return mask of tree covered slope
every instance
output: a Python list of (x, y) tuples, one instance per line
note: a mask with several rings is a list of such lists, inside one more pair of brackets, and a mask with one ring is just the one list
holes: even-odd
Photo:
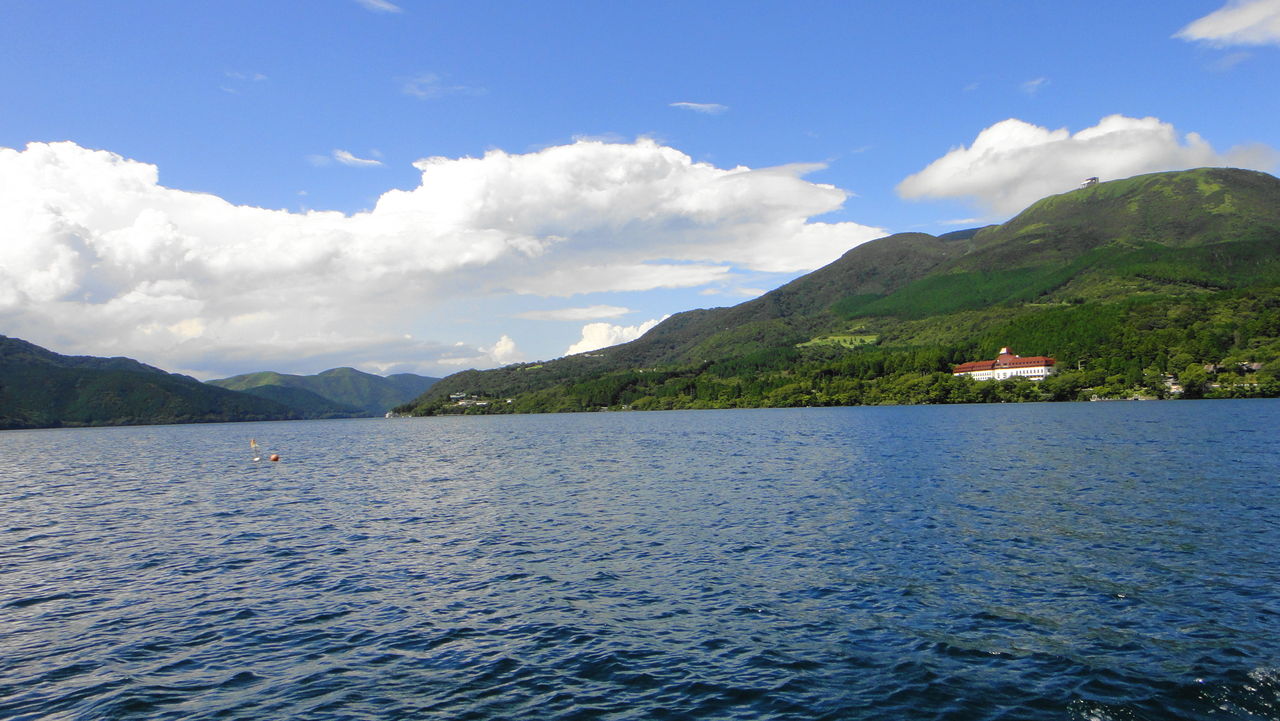
[(352, 368), (335, 368), (318, 374), (305, 376), (266, 372), (247, 374), (208, 382), (218, 387), (245, 392), (276, 400), (310, 417), (346, 417), (379, 415), (420, 395), (439, 379), (405, 373), (384, 377), (362, 372)]
[[(607, 407), (701, 407), (1076, 398), (1097, 395), (1165, 395), (1186, 384), (1185, 395), (1274, 394), (1278, 341), (1276, 292), (1280, 285), (1280, 180), (1266, 173), (1224, 168), (1202, 168), (1112, 181), (1045, 198), (1004, 224), (934, 237), (920, 232), (894, 235), (855, 247), (835, 262), (756, 299), (733, 307), (691, 311), (674, 316), (631, 343), (553, 361), (454, 374), (402, 410), (420, 413), (579, 410)], [(1051, 354), (1069, 371), (1042, 385), (978, 384), (949, 376), (951, 363), (989, 357), (1005, 344), (1024, 354)], [(500, 404), (458, 406), (448, 400), (450, 392), (502, 400)]]
[(292, 410), (270, 400), (209, 386), (189, 377), (169, 373), (127, 358), (101, 358), (85, 356), (64, 356), (16, 338), (0, 336), (0, 429), (226, 421), (275, 420), (298, 417)]

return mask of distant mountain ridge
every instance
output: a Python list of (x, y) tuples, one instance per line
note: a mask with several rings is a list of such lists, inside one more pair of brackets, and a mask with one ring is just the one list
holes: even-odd
[[(1108, 352), (1108, 362), (1161, 368), (1185, 355), (1211, 365), (1234, 353), (1266, 355), (1269, 315), (1249, 320), (1259, 328), (1231, 330), (1231, 339), (1262, 333), (1253, 345), (1222, 344), (1216, 335), (1178, 340), (1184, 353), (1090, 348), (1081, 344), (1087, 313), (1115, 319), (1112, 333), (1146, 332), (1122, 324), (1165, 325), (1159, 318), (1120, 317), (1121, 308), (1151, 297), (1173, 306), (1191, 302), (1214, 323), (1227, 324), (1214, 304), (1244, 290), (1280, 288), (1280, 180), (1266, 173), (1228, 168), (1200, 168), (1106, 182), (1042, 199), (1006, 223), (940, 235), (903, 232), (856, 246), (833, 263), (738, 306), (679, 312), (631, 343), (547, 362), (520, 364), (487, 371), (466, 371), (446, 378), (405, 410), (424, 413), (444, 412), (450, 392), (514, 399), (512, 403), (467, 406), (467, 412), (571, 410), (634, 405), (630, 400), (667, 399), (677, 407), (715, 407), (714, 403), (763, 404), (770, 383), (795, 386), (794, 403), (807, 404), (803, 379), (786, 379), (808, 364), (860, 363), (874, 356), (883, 376), (911, 366), (925, 373), (945, 373), (953, 361), (985, 357), (1014, 340), (993, 338), (1001, 334), (1032, 338), (1051, 347), (1017, 347), (1018, 351), (1053, 354), (1077, 366)], [(710, 406), (697, 406), (709, 392), (698, 385), (722, 388)], [(773, 379), (761, 386), (749, 377), (767, 372)], [(1056, 334), (1035, 331), (1036, 323), (1059, 328)], [(840, 378), (834, 367), (821, 371), (824, 378)], [(1186, 333), (1207, 334), (1203, 327), (1185, 327)], [(861, 381), (881, 377), (859, 369)]]
[(359, 371), (353, 368), (342, 367), (327, 370), (315, 375), (293, 375), (266, 371), (208, 381), (209, 384), (230, 390), (241, 391), (280, 402), (312, 417), (347, 417), (381, 415), (393, 408), (409, 401), (426, 391), (440, 379), (407, 373), (397, 374), (385, 377)]
[(377, 416), (420, 395), (439, 379), (405, 373), (382, 377), (347, 368), (335, 368), (313, 376), (294, 376), (270, 372), (258, 373), (203, 383), (188, 376), (170, 373), (127, 357), (64, 356), (23, 340), (0, 335), (0, 429), (227, 421), (244, 421)]
[(301, 417), (285, 405), (263, 398), (212, 387), (184, 375), (172, 374), (128, 358), (103, 358), (88, 356), (65, 356), (20, 339), (0, 336), (0, 429), (228, 421), (280, 420)]

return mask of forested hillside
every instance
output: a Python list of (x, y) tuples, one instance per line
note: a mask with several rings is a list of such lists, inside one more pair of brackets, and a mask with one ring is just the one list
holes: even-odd
[(190, 377), (168, 373), (127, 358), (101, 358), (86, 356), (64, 356), (16, 338), (0, 337), (0, 429), (227, 421), (275, 420), (299, 417), (283, 405), (265, 399), (206, 385)]
[[(734, 307), (677, 314), (632, 343), (564, 359), (451, 375), (402, 411), (422, 414), (626, 409), (965, 402), (1143, 397), (1280, 396), (1280, 179), (1254, 171), (1208, 168), (1143, 176), (1101, 184), (1044, 199), (1004, 224), (936, 237), (919, 233), (893, 235), (856, 247), (835, 262), (759, 298)], [(1061, 372), (1046, 381), (976, 382), (949, 374), (953, 363), (993, 357), (1002, 345), (1024, 355), (1053, 355)]]
[(379, 415), (414, 398), (430, 388), (439, 379), (405, 373), (384, 377), (362, 372), (352, 368), (335, 368), (313, 375), (294, 375), (271, 372), (262, 372), (209, 381), (211, 385), (244, 392), (278, 401), (309, 417), (347, 417)]

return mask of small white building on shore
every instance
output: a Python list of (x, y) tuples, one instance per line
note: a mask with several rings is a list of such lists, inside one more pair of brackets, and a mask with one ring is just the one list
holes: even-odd
[(999, 355), (993, 360), (967, 362), (953, 367), (953, 376), (968, 376), (976, 380), (1002, 380), (1014, 377), (1022, 377), (1038, 382), (1054, 372), (1055, 358), (1044, 356), (1022, 357), (1011, 353), (1008, 347), (1000, 349)]

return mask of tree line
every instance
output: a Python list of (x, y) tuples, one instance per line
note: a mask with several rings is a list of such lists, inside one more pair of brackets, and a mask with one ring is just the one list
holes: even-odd
[[(886, 333), (877, 344), (849, 348), (836, 345), (773, 347), (696, 363), (648, 368), (619, 369), (577, 378), (567, 377), (553, 386), (527, 389), (483, 406), (438, 398), (412, 411), (419, 414), (535, 412), (1052, 401), (1122, 398), (1280, 397), (1280, 289), (1269, 288), (1183, 296), (1154, 295), (1110, 303), (1069, 303), (1010, 314), (1009, 319), (990, 322), (968, 339), (925, 345), (895, 344), (894, 333)], [(960, 362), (990, 358), (1004, 345), (1023, 355), (1050, 355), (1057, 359), (1057, 373), (1040, 382), (1020, 378), (986, 382), (951, 375), (951, 368)]]

